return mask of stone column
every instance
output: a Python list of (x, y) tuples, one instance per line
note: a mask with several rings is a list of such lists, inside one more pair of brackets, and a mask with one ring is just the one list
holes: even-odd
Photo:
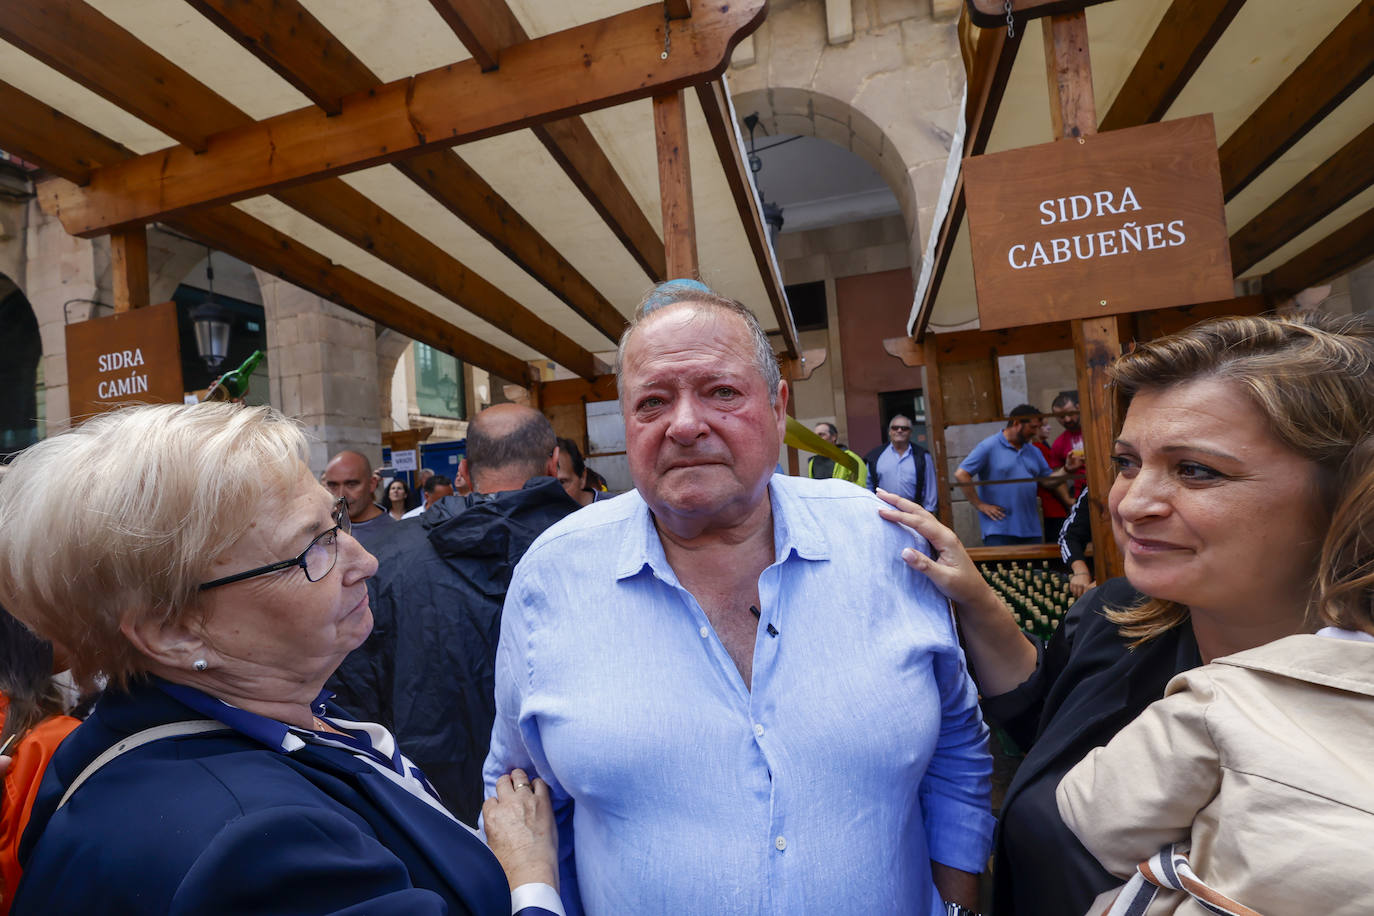
[(359, 451), (379, 466), (381, 457), (381, 427), (375, 323), (262, 271), (256, 270), (266, 316), (267, 355), (272, 405), (301, 421), (313, 437), (309, 464), (314, 473), (321, 473), (331, 456), (344, 448)]
[(99, 298), (95, 252), (92, 242), (69, 235), (58, 220), (45, 214), (35, 201), (30, 201), (26, 232), (26, 266), (23, 288), (38, 321), (43, 350), (47, 430), (48, 436), (69, 427), (71, 419), (66, 355), (65, 328), (68, 317), (74, 322), (105, 314), (104, 310), (96, 311), (90, 301)]

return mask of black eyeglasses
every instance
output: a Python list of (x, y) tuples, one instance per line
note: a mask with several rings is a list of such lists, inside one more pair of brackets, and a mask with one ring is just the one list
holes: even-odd
[(317, 582), (324, 578), (333, 568), (337, 560), (339, 532), (351, 533), (351, 520), (348, 514), (346, 499), (340, 498), (335, 503), (332, 513), (334, 526), (317, 536), (303, 552), (296, 557), (225, 577), (201, 584), (197, 589), (202, 591), (255, 577), (296, 567), (301, 568), (310, 582)]
[(913, 427), (907, 426), (890, 425), (889, 430), (892, 431), (910, 431)]

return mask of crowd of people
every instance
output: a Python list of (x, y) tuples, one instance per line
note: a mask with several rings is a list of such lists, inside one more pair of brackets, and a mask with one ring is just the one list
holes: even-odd
[[(752, 311), (694, 281), (672, 281), (645, 297), (615, 359), (632, 491), (609, 499), (578, 449), (533, 408), (503, 403), (474, 416), (456, 477), (386, 485), (364, 454), (343, 451), (316, 477), (300, 426), (270, 409), (223, 404), (131, 408), (103, 415), (27, 449), (0, 480), (0, 598), (5, 614), (6, 789), (0, 845), (3, 903), (15, 913), (732, 913), (997, 914), (1369, 913), (1374, 904), (1360, 840), (1374, 819), (1374, 469), (1374, 330), (1321, 315), (1220, 319), (1136, 347), (1112, 366), (1112, 382), (1129, 406), (1110, 456), (1116, 475), (1107, 501), (1127, 576), (1099, 584), (1073, 564), (1076, 603), (1051, 640), (1026, 635), (950, 529), (935, 517), (934, 463), (898, 413), (884, 445), (861, 460), (827, 423), (814, 430), (851, 461), (809, 462), (803, 478), (777, 473), (791, 390)], [(1064, 392), (1051, 407), (1064, 432), (1042, 452), (1043, 414), (1025, 404), (962, 461), (955, 476), (979, 514), (985, 544), (1043, 540), (1050, 522), (1082, 562), (1083, 452), (1076, 393)], [(989, 722), (1026, 751), (993, 816)], [(1065, 512), (1042, 517), (1041, 490)]]

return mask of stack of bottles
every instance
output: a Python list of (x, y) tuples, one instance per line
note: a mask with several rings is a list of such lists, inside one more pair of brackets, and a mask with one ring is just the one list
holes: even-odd
[(1010, 608), (1017, 623), (1024, 631), (1048, 640), (1074, 601), (1069, 588), (1068, 577), (1051, 569), (1049, 560), (1027, 561), (1005, 561), (978, 563), (979, 571)]

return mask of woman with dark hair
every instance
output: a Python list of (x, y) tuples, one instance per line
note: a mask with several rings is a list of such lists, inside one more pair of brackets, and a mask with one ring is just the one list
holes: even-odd
[(956, 603), (963, 643), (988, 716), (1027, 751), (1003, 801), (995, 851), (993, 912), (999, 916), (1082, 916), (1102, 892), (1121, 884), (1078, 840), (1060, 815), (1055, 792), (1066, 773), (1160, 698), (1175, 674), (1315, 627), (1314, 607), (1323, 538), (1345, 493), (1340, 471), (1374, 417), (1374, 331), (1366, 324), (1321, 314), (1217, 319), (1141, 345), (1115, 362), (1110, 377), (1130, 404), (1110, 457), (1118, 472), (1107, 499), (1116, 541), (1125, 555), (1125, 577), (1105, 582), (1078, 601), (1047, 645), (1025, 635), (970, 561), (954, 534), (917, 506), (889, 495), (883, 517), (915, 527), (938, 552), (934, 559), (908, 548), (903, 559), (926, 574)]
[(0, 752), (9, 760), (4, 775), (4, 799), (0, 811), (0, 914), (6, 914), (21, 873), (16, 852), (49, 759), (62, 741), (80, 722), (67, 714), (67, 697), (54, 678), (54, 653), (51, 644), (37, 638), (7, 612), (0, 608), (0, 718), (4, 718), (0, 735)]
[(408, 511), (412, 508), (409, 490), (404, 480), (397, 476), (387, 485), (385, 505), (393, 518), (398, 521), (402, 519)]

